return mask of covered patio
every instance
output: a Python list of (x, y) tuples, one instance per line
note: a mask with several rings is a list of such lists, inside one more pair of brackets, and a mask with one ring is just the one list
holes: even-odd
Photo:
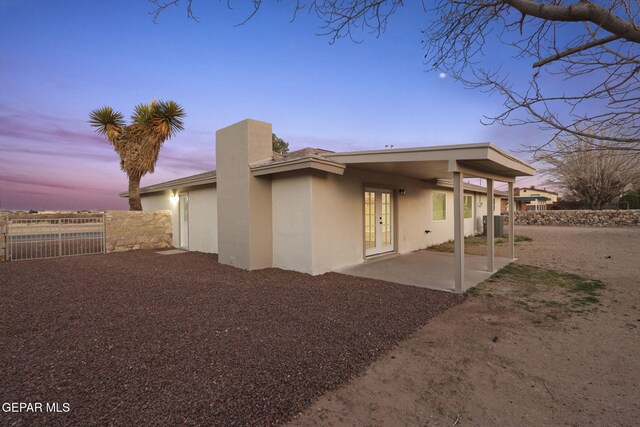
[[(456, 292), (455, 278), (451, 273), (455, 267), (455, 254), (422, 250), (406, 254), (396, 255), (370, 260), (364, 263), (340, 269), (336, 272), (348, 275), (376, 279), (396, 283), (443, 291)], [(489, 278), (494, 273), (487, 271), (486, 257), (466, 254), (464, 266), (464, 280), (461, 293)], [(508, 265), (512, 260), (500, 257), (494, 257), (494, 266), (496, 270)]]
[[(325, 155), (326, 159), (363, 170), (374, 172), (406, 176), (428, 183), (435, 183), (443, 179), (451, 179), (453, 184), (454, 202), (454, 234), (455, 250), (453, 255), (416, 252), (395, 258), (373, 262), (369, 260), (364, 264), (339, 270), (344, 273), (367, 277), (373, 277), (389, 281), (433, 288), (450, 290), (460, 293), (482, 281), (497, 270), (515, 259), (514, 222), (514, 184), (517, 177), (535, 175), (535, 168), (489, 143), (446, 146), (336, 153)], [(494, 239), (487, 239), (486, 257), (465, 255), (464, 244), (464, 178), (485, 178), (487, 200), (494, 200), (494, 181), (508, 183), (508, 214), (509, 259), (496, 259), (494, 255)], [(494, 236), (494, 216), (499, 214), (500, 204), (486, 203), (487, 235)]]

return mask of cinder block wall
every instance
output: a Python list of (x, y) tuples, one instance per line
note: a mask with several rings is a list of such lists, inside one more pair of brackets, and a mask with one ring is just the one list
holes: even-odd
[(172, 247), (172, 235), (171, 214), (171, 210), (160, 210), (158, 211), (108, 211), (105, 213), (106, 233), (106, 248), (107, 252), (118, 252), (142, 249), (163, 249)]

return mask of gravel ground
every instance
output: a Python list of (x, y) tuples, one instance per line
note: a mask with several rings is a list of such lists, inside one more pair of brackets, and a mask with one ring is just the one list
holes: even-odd
[(0, 402), (69, 403), (69, 413), (0, 413), (0, 425), (271, 425), (286, 421), (328, 390), (335, 389), (364, 371), (368, 365), (419, 329), (431, 318), (463, 300), (462, 296), (330, 273), (317, 277), (275, 269), (247, 272), (219, 264), (212, 255), (197, 253), (162, 256), (148, 251), (0, 264)]

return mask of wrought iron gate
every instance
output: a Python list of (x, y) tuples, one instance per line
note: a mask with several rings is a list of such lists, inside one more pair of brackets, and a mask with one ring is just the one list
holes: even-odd
[(104, 216), (98, 217), (78, 217), (35, 219), (9, 218), (7, 223), (6, 246), (8, 260), (14, 261), (105, 253), (105, 225)]

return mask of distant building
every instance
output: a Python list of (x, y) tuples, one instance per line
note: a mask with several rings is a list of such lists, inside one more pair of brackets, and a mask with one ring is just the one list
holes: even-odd
[[(559, 193), (548, 190), (535, 188), (533, 185), (527, 188), (514, 188), (514, 193), (515, 211), (525, 211), (532, 210), (536, 211), (547, 210), (553, 204), (558, 202)], [(507, 198), (503, 195), (501, 202), (502, 202), (501, 209), (502, 212), (507, 212)]]
[(558, 193), (544, 189), (538, 189), (533, 186), (526, 188), (514, 188), (514, 196), (518, 196), (525, 197), (525, 196), (532, 197), (540, 197), (538, 196), (546, 197), (550, 199), (550, 204), (557, 203), (558, 201)]

